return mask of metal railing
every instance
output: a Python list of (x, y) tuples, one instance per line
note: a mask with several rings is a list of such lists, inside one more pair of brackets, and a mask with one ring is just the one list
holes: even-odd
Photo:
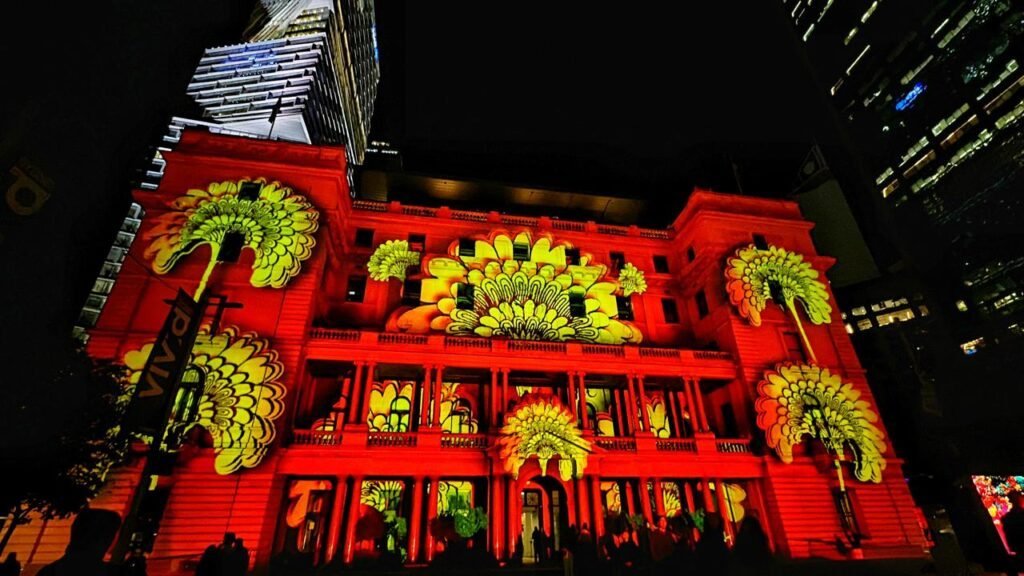
[(481, 434), (443, 434), (441, 437), (441, 447), (444, 449), (483, 449), (487, 448), (489, 443), (487, 435)]
[(636, 442), (635, 438), (616, 438), (595, 438), (594, 442), (598, 446), (609, 451), (625, 451), (636, 452)]
[(716, 448), (718, 453), (739, 454), (747, 454), (751, 453), (750, 444), (750, 439), (716, 439)]
[(297, 429), (292, 431), (292, 444), (299, 445), (326, 446), (334, 446), (340, 444), (341, 438), (341, 430), (303, 430)]
[(373, 448), (412, 448), (417, 446), (417, 434), (413, 433), (387, 432), (370, 432), (367, 437), (367, 446)]
[(696, 440), (688, 438), (669, 438), (667, 439), (658, 439), (656, 443), (656, 449), (659, 451), (697, 453)]

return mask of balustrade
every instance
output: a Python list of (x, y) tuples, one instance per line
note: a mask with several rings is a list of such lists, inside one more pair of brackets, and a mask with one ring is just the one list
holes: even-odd
[(412, 448), (417, 446), (417, 434), (413, 433), (385, 432), (370, 432), (367, 437), (367, 447), (374, 448)]
[(341, 437), (341, 432), (333, 430), (293, 430), (292, 443), (296, 445), (330, 446), (339, 445)]

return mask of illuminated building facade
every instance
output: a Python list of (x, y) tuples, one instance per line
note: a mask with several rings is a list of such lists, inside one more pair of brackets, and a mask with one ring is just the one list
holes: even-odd
[[(186, 131), (159, 189), (136, 194), (146, 213), (138, 240), (88, 345), (93, 356), (124, 361), (136, 382), (176, 289), (222, 296), (242, 307), (224, 308), (216, 329), (202, 329), (190, 361), (205, 374), (205, 391), (192, 441), (157, 487), (166, 497), (152, 559), (194, 557), (229, 529), (245, 539), (260, 567), (281, 553), (317, 564), (355, 561), (391, 548), (412, 564), (430, 561), (463, 538), (507, 561), (520, 536), (528, 559), (534, 525), (561, 541), (571, 525), (588, 524), (599, 538), (629, 515), (703, 518), (712, 511), (724, 515), (730, 540), (744, 515), (757, 514), (778, 551), (791, 557), (840, 556), (836, 534), (858, 542), (865, 557), (922, 557), (926, 545), (908, 489), (824, 276), (833, 259), (817, 254), (796, 203), (696, 191), (670, 229), (654, 229), (350, 199), (343, 150)], [(136, 468), (111, 474), (112, 488), (95, 503), (125, 512)], [(465, 517), (476, 507), (487, 515), (479, 530), (444, 530), (444, 519)], [(14, 551), (38, 541), (49, 551), (50, 537), (31, 525), (15, 534)]]

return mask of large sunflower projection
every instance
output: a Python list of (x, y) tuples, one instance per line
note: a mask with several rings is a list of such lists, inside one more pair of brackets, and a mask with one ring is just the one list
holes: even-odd
[(813, 324), (824, 324), (830, 321), (831, 307), (828, 301), (829, 297), (825, 285), (819, 279), (819, 273), (799, 254), (772, 245), (764, 251), (752, 244), (736, 250), (735, 256), (729, 258), (725, 271), (726, 287), (732, 304), (736, 306), (741, 316), (745, 318), (754, 326), (761, 325), (761, 314), (768, 300), (774, 300), (789, 311), (796, 323), (810, 357), (814, 362), (814, 354), (802, 325), (795, 302), (799, 301)]
[(420, 260), (420, 253), (409, 249), (408, 240), (389, 240), (377, 246), (366, 265), (371, 278), (378, 281), (386, 281), (390, 278), (395, 278), (401, 281), (405, 281), (407, 269), (418, 264)]
[[(205, 328), (199, 333), (192, 351), (190, 364), (202, 369), (206, 376), (204, 393), (199, 404), (198, 418), (195, 424), (204, 428), (211, 434), (216, 455), (215, 468), (219, 474), (229, 474), (244, 468), (254, 468), (262, 461), (276, 435), (274, 422), (284, 411), (285, 386), (279, 381), (284, 371), (276, 351), (270, 349), (266, 340), (253, 333), (239, 333), (237, 328), (230, 327), (213, 337)], [(130, 371), (129, 378), (132, 385), (137, 384), (154, 344), (148, 343), (140, 349), (126, 353), (123, 360)]]
[[(250, 281), (253, 286), (281, 288), (300, 272), (302, 262), (310, 257), (315, 243), (314, 234), (318, 228), (318, 212), (306, 198), (279, 184), (260, 178), (253, 180), (227, 181), (211, 183), (206, 189), (192, 189), (170, 203), (171, 210), (156, 217), (155, 224), (145, 238), (151, 242), (145, 253), (146, 259), (151, 259), (154, 271), (161, 275), (169, 272), (181, 258), (191, 253), (201, 245), (210, 245), (210, 259), (196, 293), (197, 297), (202, 293), (217, 262), (219, 251), (231, 234), (242, 235), (242, 245), (253, 250), (256, 256)], [(253, 185), (259, 186), (253, 195), (246, 189)]]
[(589, 255), (579, 255), (579, 263), (571, 263), (567, 256), (568, 244), (553, 244), (550, 238), (542, 237), (534, 241), (527, 231), (514, 236), (499, 230), (486, 239), (474, 240), (471, 251), (462, 243), (453, 241), (448, 255), (432, 257), (423, 268), (430, 276), (421, 282), (421, 306), (396, 311), (388, 323), (390, 329), (414, 333), (441, 331), (453, 335), (470, 335), (527, 340), (565, 341), (572, 340), (605, 344), (639, 343), (643, 337), (639, 329), (630, 323), (619, 320), (616, 293), (620, 288), (618, 282), (609, 276), (607, 266), (592, 263)]
[(531, 458), (536, 457), (542, 474), (547, 474), (547, 463), (557, 455), (559, 476), (564, 480), (582, 477), (591, 447), (590, 442), (583, 438), (572, 414), (555, 397), (528, 395), (521, 400), (513, 412), (507, 416), (499, 438), (500, 454), (506, 471), (517, 477), (522, 466)]
[(815, 365), (799, 364), (784, 364), (767, 373), (758, 386), (758, 397), (755, 403), (758, 426), (765, 430), (768, 447), (774, 448), (784, 462), (792, 462), (792, 447), (801, 442), (805, 436), (818, 439), (835, 458), (837, 470), (842, 481), (840, 462), (844, 459), (847, 448), (853, 452), (854, 476), (861, 481), (881, 482), (886, 461), (883, 455), (887, 448), (883, 433), (875, 424), (878, 420), (878, 416), (867, 401), (860, 399), (861, 393), (824, 368)]

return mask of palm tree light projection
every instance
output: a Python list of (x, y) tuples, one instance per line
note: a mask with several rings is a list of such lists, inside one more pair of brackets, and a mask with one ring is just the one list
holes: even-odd
[[(275, 420), (283, 414), (286, 388), (280, 381), (283, 374), (283, 366), (276, 351), (270, 349), (266, 340), (258, 337), (255, 333), (239, 333), (236, 328), (230, 327), (213, 337), (206, 329), (201, 330), (192, 351), (190, 366), (199, 368), (205, 375), (204, 391), (199, 404), (198, 419), (191, 425), (204, 427), (212, 436), (215, 453), (215, 469), (220, 474), (230, 474), (244, 468), (254, 468), (261, 463), (276, 435)], [(131, 384), (137, 384), (153, 345), (151, 341), (140, 349), (126, 353), (123, 361), (130, 371), (128, 378)]]
[(827, 369), (812, 365), (798, 364), (784, 364), (765, 374), (765, 378), (758, 385), (758, 397), (755, 402), (758, 424), (766, 433), (767, 445), (775, 450), (784, 462), (793, 462), (792, 448), (807, 436), (819, 440), (833, 458), (841, 491), (846, 492), (842, 464), (848, 450), (852, 452), (855, 477), (861, 481), (881, 482), (886, 463), (883, 455), (887, 448), (883, 432), (876, 425), (878, 415), (867, 401), (861, 399), (861, 393)]
[(762, 250), (752, 244), (736, 250), (735, 256), (729, 258), (725, 271), (726, 289), (732, 303), (753, 326), (761, 326), (761, 314), (768, 300), (772, 300), (787, 309), (795, 322), (812, 363), (817, 360), (803, 327), (795, 303), (799, 300), (810, 321), (816, 325), (830, 322), (831, 307), (828, 302), (829, 297), (825, 286), (819, 279), (819, 273), (799, 254), (774, 246)]
[(377, 281), (386, 281), (390, 278), (396, 278), (401, 281), (405, 280), (408, 267), (420, 264), (420, 253), (416, 251), (410, 251), (407, 240), (389, 240), (377, 247), (367, 263), (367, 268), (371, 278)]
[[(398, 309), (388, 323), (388, 330), (416, 333), (439, 331), (458, 336), (501, 337), (522, 340), (564, 341), (571, 340), (604, 344), (637, 344), (643, 339), (637, 326), (620, 319), (616, 295), (623, 287), (609, 275), (607, 266), (593, 263), (590, 255), (581, 254), (566, 243), (555, 244), (547, 235), (534, 240), (528, 231), (513, 235), (504, 231), (495, 231), (486, 239), (453, 242), (447, 255), (432, 256), (422, 267), (427, 276), (421, 283), (420, 307)], [(634, 291), (643, 290), (642, 279), (634, 274), (628, 280)]]
[(306, 198), (279, 183), (260, 178), (253, 180), (227, 181), (212, 183), (204, 190), (193, 189), (170, 203), (170, 210), (156, 217), (156, 223), (146, 237), (151, 242), (145, 253), (157, 274), (166, 274), (184, 257), (203, 245), (210, 247), (210, 259), (195, 293), (196, 300), (201, 296), (216, 265), (233, 252), (235, 256), (245, 246), (256, 252), (251, 281), (252, 286), (281, 288), (300, 272), (302, 262), (311, 256), (315, 241), (314, 234), (318, 228), (318, 213)]
[(583, 438), (574, 418), (567, 408), (552, 397), (529, 395), (521, 400), (513, 413), (508, 415), (497, 442), (500, 447), (500, 454), (505, 470), (517, 478), (521, 468), (531, 457), (536, 457), (542, 474), (547, 474), (547, 463), (555, 457), (559, 457), (558, 467), (559, 475), (563, 480), (582, 477), (591, 447), (590, 443)]

